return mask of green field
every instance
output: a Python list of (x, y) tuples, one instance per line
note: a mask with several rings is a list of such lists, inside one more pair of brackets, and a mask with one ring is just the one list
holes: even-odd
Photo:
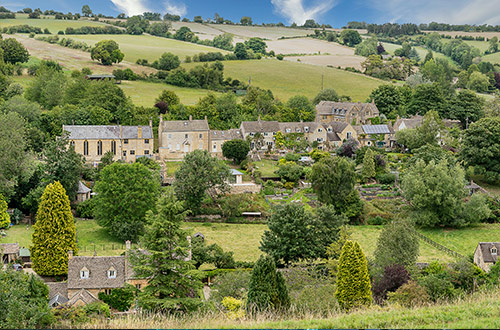
[(160, 83), (155, 83), (143, 81), (122, 81), (120, 87), (124, 90), (125, 94), (131, 98), (133, 103), (138, 106), (152, 107), (156, 98), (158, 97), (163, 90), (169, 90), (174, 92), (180, 97), (180, 102), (186, 105), (192, 105), (197, 103), (199, 99), (205, 96), (210, 92), (219, 95), (221, 94), (212, 91), (201, 89), (179, 87)]
[(28, 25), (41, 28), (42, 29), (48, 28), (51, 33), (54, 34), (61, 30), (64, 31), (67, 27), (71, 27), (76, 28), (86, 26), (101, 26), (106, 25), (105, 23), (97, 22), (90, 20), (83, 19), (79, 20), (55, 20), (53, 16), (44, 16), (40, 19), (31, 19), (27, 18), (28, 14), (16, 14), (16, 19), (4, 19), (0, 20), (0, 27), (4, 28), (3, 27), (19, 25)]
[[(304, 95), (310, 98), (315, 97), (321, 90), (323, 75), (323, 88), (335, 88), (339, 95), (348, 95), (355, 101), (366, 101), (372, 90), (385, 83), (380, 80), (363, 75), (337, 69), (312, 65), (268, 59), (260, 60), (232, 61), (223, 62), (225, 69), (225, 78), (229, 77), (242, 81), (247, 82), (251, 79), (251, 85), (265, 89), (269, 89), (273, 92), (274, 96), (284, 101), (295, 95)], [(191, 63), (182, 65), (188, 69), (192, 67), (197, 63)]]
[(279, 169), (278, 168), (277, 162), (269, 159), (262, 159), (264, 160), (254, 162), (252, 163), (254, 167), (260, 171), (262, 177), (278, 177), (278, 175), (274, 172)]
[[(227, 251), (233, 251), (236, 260), (245, 261), (256, 261), (262, 252), (258, 249), (263, 232), (268, 228), (266, 224), (242, 224), (208, 223), (186, 222), (183, 226), (191, 235), (201, 231), (209, 244), (216, 243)], [(453, 230), (419, 230), (432, 239), (462, 254), (467, 256), (473, 253), (478, 242), (485, 241), (497, 241), (500, 234), (500, 224), (484, 224), (477, 227)], [(123, 243), (109, 235), (106, 230), (97, 225), (96, 221), (88, 220), (77, 220), (78, 246), (82, 255), (92, 255), (95, 248), (99, 255), (117, 255), (123, 252)], [(359, 242), (367, 257), (372, 257), (376, 247), (376, 243), (383, 226), (351, 226), (352, 239)], [(24, 225), (17, 225), (7, 230), (7, 237), (0, 239), (0, 243), (8, 243), (19, 242), (20, 246), (28, 247), (31, 243), (32, 228)], [(428, 262), (436, 260), (444, 262), (453, 261), (451, 257), (421, 241), (419, 262)]]
[(175, 54), (182, 60), (187, 56), (192, 56), (200, 53), (215, 52), (228, 53), (226, 51), (216, 48), (181, 41), (177, 40), (147, 35), (133, 36), (135, 35), (70, 35), (69, 38), (84, 42), (89, 45), (93, 45), (99, 41), (112, 39), (116, 41), (120, 46), (121, 51), (125, 54), (124, 60), (135, 63), (137, 59), (146, 59), (151, 62), (159, 58), (163, 53), (168, 52)]
[[(391, 43), (383, 42), (382, 43), (382, 44), (387, 53), (391, 54), (389, 55), (394, 55), (394, 51), (402, 47), (401, 45)], [(419, 55), (421, 60), (425, 60), (424, 59), (427, 54), (429, 50), (421, 46), (417, 46), (415, 47), (414, 47)], [(434, 58), (438, 58), (447, 59), (450, 63), (454, 62), (448, 57), (443, 54), (437, 52), (433, 52), (433, 53)]]

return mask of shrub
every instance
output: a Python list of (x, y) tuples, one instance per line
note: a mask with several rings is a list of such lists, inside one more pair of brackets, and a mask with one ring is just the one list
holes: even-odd
[(376, 177), (377, 182), (381, 183), (382, 184), (394, 184), (395, 180), (396, 180), (396, 176), (395, 174), (387, 173), (385, 174), (377, 174)]
[(281, 61), (282, 60), (284, 59), (284, 55), (280, 54), (279, 53), (276, 57), (277, 59)]
[(243, 318), (245, 316), (245, 312), (243, 308), (243, 301), (232, 297), (225, 297), (222, 301), (222, 305), (223, 305), (227, 312), (224, 314), (231, 320), (235, 320)]
[(85, 312), (87, 316), (92, 317), (101, 316), (106, 317), (110, 317), (111, 315), (109, 306), (105, 303), (96, 301), (86, 305), (82, 308)]
[(440, 300), (447, 300), (451, 299), (455, 297), (457, 293), (447, 274), (431, 274), (420, 279), (419, 280), (419, 284), (425, 288), (428, 295), (433, 302), (436, 302)]
[(391, 266), (386, 266), (383, 274), (381, 278), (375, 281), (375, 286), (374, 284), (373, 291), (374, 297), (377, 303), (382, 303), (386, 299), (389, 292), (394, 292), (410, 280), (410, 276), (407, 270), (403, 266), (399, 265), (393, 265)]
[(245, 299), (247, 295), (251, 276), (251, 272), (247, 271), (238, 271), (224, 273), (216, 277), (212, 288), (210, 299), (220, 303), (224, 297), (231, 297), (239, 299)]
[(387, 293), (388, 301), (391, 303), (396, 303), (400, 305), (408, 308), (421, 306), (430, 302), (430, 298), (425, 288), (421, 286), (415, 281), (410, 281), (403, 285), (394, 292)]
[(94, 204), (94, 199), (89, 199), (85, 201), (78, 204), (76, 208), (76, 216), (80, 218), (93, 219), (94, 217), (94, 208), (95, 202)]
[(16, 208), (12, 210), (10, 217), (12, 223), (17, 225), (20, 221), (21, 222), (24, 217), (24, 214), (18, 209)]
[(98, 293), (98, 298), (111, 307), (121, 312), (129, 310), (129, 309), (133, 302), (135, 289), (133, 286), (128, 284), (123, 288), (112, 289), (110, 294), (106, 294), (103, 292)]
[(367, 223), (369, 225), (384, 225), (387, 221), (386, 219), (382, 218), (383, 217), (376, 215), (378, 216), (374, 217), (368, 218)]

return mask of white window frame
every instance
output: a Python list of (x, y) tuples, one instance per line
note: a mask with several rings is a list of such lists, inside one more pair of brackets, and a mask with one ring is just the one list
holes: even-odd
[(83, 270), (83, 268), (80, 272), (80, 279), (89, 279), (89, 271), (87, 270)]
[(116, 275), (116, 270), (113, 270), (111, 269), (107, 271), (107, 275), (109, 279), (112, 279), (116, 278), (117, 274)]

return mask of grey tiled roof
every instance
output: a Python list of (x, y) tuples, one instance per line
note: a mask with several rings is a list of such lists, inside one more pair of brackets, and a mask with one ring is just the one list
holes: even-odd
[(82, 289), (74, 295), (67, 303), (68, 307), (73, 305), (80, 300), (82, 300), (86, 305), (99, 300), (98, 299), (98, 298), (85, 289)]
[(331, 115), (333, 114), (342, 116), (353, 109), (355, 106), (360, 107), (360, 110), (363, 111), (369, 109), (373, 111), (378, 115), (378, 109), (374, 103), (367, 103), (343, 102), (321, 101), (316, 107), (317, 114), (324, 115)]
[(242, 122), (241, 124), (241, 128), (247, 133), (253, 132), (254, 133), (274, 132), (278, 132), (280, 130), (280, 126), (278, 122), (276, 121), (262, 121), (258, 120), (260, 121), (250, 121)]
[(18, 254), (19, 252), (19, 244), (17, 243), (2, 243), (4, 244), (0, 244), (0, 254)]
[(59, 295), (64, 297), (67, 298), (68, 284), (67, 282), (46, 282), (47, 287), (48, 285), (49, 291), (49, 299), (53, 298), (54, 296)]
[(162, 131), (167, 132), (181, 132), (202, 131), (208, 131), (209, 129), (208, 120), (185, 120), (183, 121), (162, 121)]
[[(484, 262), (490, 262), (495, 263), (498, 259), (498, 254), (500, 251), (500, 242), (479, 242), (479, 247), (481, 250)], [(497, 250), (497, 254), (495, 255), (491, 253), (491, 248), (495, 246)]]
[(86, 186), (86, 185), (81, 182), (83, 181), (79, 181), (78, 184), (78, 189), (77, 194), (85, 194), (92, 191), (91, 190), (91, 189)]
[(51, 298), (48, 304), (51, 307), (55, 307), (60, 306), (68, 302), (68, 300), (66, 297), (59, 294), (56, 294), (55, 296)]
[(308, 132), (313, 132), (319, 125), (318, 123), (314, 122), (280, 122), (279, 125), (280, 131), (285, 134), (287, 129), (291, 130), (290, 131), (289, 133), (304, 133), (306, 128), (308, 129)]
[(363, 132), (366, 134), (390, 134), (391, 132), (390, 127), (389, 129), (388, 125), (362, 125)]
[(122, 130), (120, 137), (120, 125), (115, 125), (63, 125), (63, 131), (69, 132), (69, 139), (81, 140), (82, 139), (138, 139), (138, 128), (140, 127), (142, 130), (141, 138), (148, 139), (153, 139), (153, 135), (152, 128), (149, 126), (121, 126)]
[(344, 130), (348, 125), (347, 123), (343, 122), (336, 122), (334, 121), (327, 124), (323, 126), (328, 127), (328, 125), (332, 127), (332, 131), (336, 133), (340, 133), (344, 131)]
[[(96, 256), (92, 257), (82, 256), (74, 256), (69, 260), (68, 267), (68, 289), (88, 289), (111, 288), (116, 288), (123, 287), (127, 278), (125, 272), (125, 256)], [(80, 279), (80, 271), (85, 268), (89, 271), (89, 279)], [(109, 278), (107, 273), (112, 266), (115, 270), (116, 278)]]
[(225, 141), (235, 139), (243, 139), (243, 137), (240, 129), (232, 129), (223, 131), (219, 130), (211, 130), (210, 132), (210, 136), (212, 141)]

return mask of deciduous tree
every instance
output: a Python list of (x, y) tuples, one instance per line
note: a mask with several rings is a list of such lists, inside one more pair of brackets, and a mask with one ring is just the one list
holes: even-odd
[(97, 60), (104, 65), (111, 65), (114, 63), (119, 63), (124, 59), (124, 54), (120, 51), (119, 46), (114, 40), (100, 40), (91, 50), (91, 60)]
[(246, 159), (248, 154), (250, 150), (249, 142), (239, 139), (233, 139), (235, 140), (226, 141), (222, 146), (223, 156), (229, 159), (232, 159), (236, 164), (240, 164), (244, 160)]
[(419, 239), (416, 234), (414, 226), (410, 222), (402, 220), (395, 221), (385, 226), (377, 241), (377, 246), (374, 254), (377, 267), (381, 270), (388, 266), (397, 264), (409, 269), (415, 266), (415, 264), (419, 255)]

